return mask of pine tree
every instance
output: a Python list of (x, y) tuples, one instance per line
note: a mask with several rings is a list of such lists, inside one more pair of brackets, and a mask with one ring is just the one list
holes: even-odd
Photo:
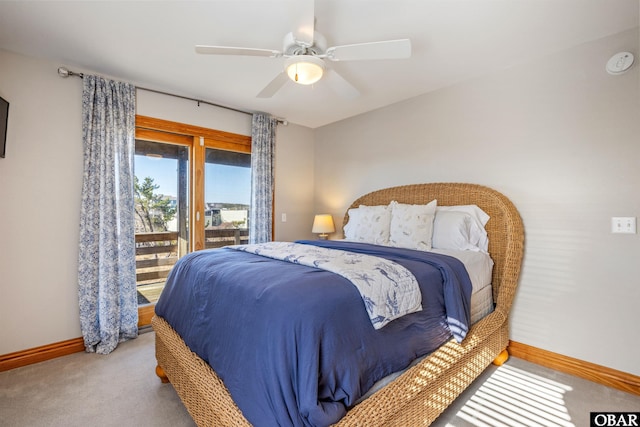
[(141, 184), (136, 176), (134, 180), (135, 211), (142, 225), (144, 232), (167, 231), (167, 223), (175, 217), (177, 211), (176, 208), (171, 206), (171, 200), (165, 196), (155, 192), (160, 186), (155, 184), (152, 177), (146, 177)]

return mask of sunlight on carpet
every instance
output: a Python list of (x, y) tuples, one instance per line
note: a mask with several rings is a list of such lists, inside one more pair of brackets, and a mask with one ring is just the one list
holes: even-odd
[[(456, 415), (461, 419), (474, 426), (485, 427), (575, 427), (571, 420), (564, 398), (566, 392), (571, 391), (573, 387), (506, 365), (502, 365), (495, 371), (469, 399)], [(455, 424), (449, 423), (447, 427), (455, 427)]]

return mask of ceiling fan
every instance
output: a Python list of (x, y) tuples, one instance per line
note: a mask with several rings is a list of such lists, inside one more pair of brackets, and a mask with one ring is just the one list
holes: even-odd
[(256, 56), (277, 58), (284, 57), (284, 71), (275, 77), (256, 97), (263, 98), (271, 98), (289, 79), (299, 84), (307, 85), (315, 83), (321, 79), (326, 73), (328, 82), (343, 96), (347, 98), (356, 98), (360, 92), (350, 83), (334, 70), (326, 68), (326, 61), (348, 61), (407, 58), (411, 56), (411, 43), (409, 39), (403, 39), (382, 41), (327, 47), (327, 42), (324, 36), (315, 30), (315, 21), (314, 0), (300, 0), (295, 3), (299, 5), (297, 25), (293, 31), (285, 35), (282, 51), (267, 49), (221, 46), (195, 45), (196, 52), (202, 54)]

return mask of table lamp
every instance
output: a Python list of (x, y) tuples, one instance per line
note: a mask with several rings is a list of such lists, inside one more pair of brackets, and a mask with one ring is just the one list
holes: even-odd
[(317, 214), (315, 216), (312, 228), (312, 233), (316, 233), (319, 234), (319, 239), (328, 239), (328, 233), (332, 233), (335, 232), (335, 228), (332, 216), (331, 214)]

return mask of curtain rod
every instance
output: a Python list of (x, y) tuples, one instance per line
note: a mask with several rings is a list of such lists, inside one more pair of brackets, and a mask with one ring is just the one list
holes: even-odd
[[(225, 109), (253, 116), (254, 112), (238, 109), (222, 105), (207, 101), (161, 91), (147, 88), (141, 87), (136, 86), (136, 90), (137, 89), (173, 97), (179, 98), (196, 102), (199, 107), (201, 103)], [(57, 71), (60, 76), (65, 78), (68, 77), (78, 77), (82, 79), (84, 76), (84, 74), (71, 71), (64, 67), (59, 67)], [(288, 124), (287, 120), (282, 119), (278, 118), (277, 121), (287, 126)]]

